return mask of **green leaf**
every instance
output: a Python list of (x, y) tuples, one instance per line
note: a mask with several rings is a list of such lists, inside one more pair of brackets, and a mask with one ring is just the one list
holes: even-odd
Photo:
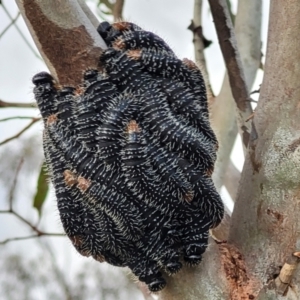
[(41, 210), (45, 200), (48, 193), (49, 188), (48, 181), (48, 176), (46, 170), (46, 166), (44, 162), (43, 165), (41, 167), (37, 183), (37, 191), (35, 195), (33, 203), (33, 207), (37, 209), (39, 214), (40, 216), (41, 214)]

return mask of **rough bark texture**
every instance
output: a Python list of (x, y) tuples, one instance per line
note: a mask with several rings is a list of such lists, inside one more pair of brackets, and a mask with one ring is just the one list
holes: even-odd
[[(269, 31), (264, 80), (261, 89), (261, 95), (253, 122), (253, 129), (254, 133), (251, 138), (232, 218), (229, 242), (237, 247), (244, 257), (247, 268), (247, 273), (252, 275), (256, 296), (259, 291), (259, 299), (282, 299), (274, 294), (273, 280), (290, 255), (300, 249), (300, 225), (299, 216), (300, 204), (299, 200), (300, 194), (300, 125), (299, 121), (300, 109), (299, 101), (300, 97), (299, 81), (300, 75), (300, 44), (299, 40), (300, 24), (300, 10), (299, 1), (294, 0), (286, 1), (271, 1)], [(295, 274), (286, 295), (283, 299), (300, 299), (300, 274), (298, 269)]]
[[(235, 34), (244, 72), (246, 84), (249, 90), (252, 87), (256, 74), (258, 68), (259, 68), (261, 56), (261, 30), (262, 8), (261, 0), (254, 0), (250, 1), (246, 0), (239, 0), (237, 15), (235, 19)], [(218, 190), (222, 187), (228, 167), (230, 156), (238, 131), (235, 113), (236, 109), (236, 105), (233, 99), (227, 74), (226, 73), (220, 93), (215, 100), (212, 106), (212, 119), (213, 127), (218, 136), (220, 147), (213, 177), (216, 186)]]
[(159, 300), (208, 300), (230, 299), (229, 291), (227, 287), (227, 283), (225, 278), (220, 270), (220, 266), (226, 264), (227, 258), (219, 253), (219, 245), (212, 241), (211, 240), (209, 248), (204, 255), (203, 261), (199, 267), (187, 267), (174, 276), (167, 278), (167, 286), (159, 295)]
[(46, 63), (52, 75), (63, 85), (76, 85), (80, 83), (82, 76), (82, 71), (89, 68), (100, 68), (98, 61), (100, 53), (106, 46), (104, 42), (97, 33), (97, 31), (76, 0), (67, 0), (63, 1), (59, 0), (18, 0), (16, 1), (36, 44)]

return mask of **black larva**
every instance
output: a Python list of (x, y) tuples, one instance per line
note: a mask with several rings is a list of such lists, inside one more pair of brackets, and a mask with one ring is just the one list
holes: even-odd
[(167, 284), (160, 271), (174, 274), (182, 268), (181, 257), (189, 265), (199, 264), (207, 246), (208, 230), (218, 225), (223, 217), (223, 204), (212, 182), (211, 175), (216, 157), (217, 141), (209, 123), (205, 85), (200, 71), (191, 61), (178, 59), (168, 45), (157, 35), (143, 30), (135, 24), (122, 22), (111, 25), (104, 21), (97, 29), (109, 47), (99, 58), (106, 72), (101, 73), (96, 70), (86, 70), (80, 86), (59, 88), (52, 76), (44, 72), (38, 74), (33, 78), (35, 97), (44, 122), (44, 150), (48, 167), (56, 193), (58, 208), (63, 226), (74, 246), (83, 256), (91, 256), (99, 262), (105, 261), (116, 266), (128, 266), (139, 279), (147, 284), (150, 290), (154, 292), (161, 290)]

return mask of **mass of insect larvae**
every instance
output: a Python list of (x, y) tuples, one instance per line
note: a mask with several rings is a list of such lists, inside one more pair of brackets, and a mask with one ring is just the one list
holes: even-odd
[(43, 144), (47, 165), (56, 194), (59, 213), (65, 232), (79, 253), (85, 256), (92, 256), (95, 260), (122, 267), (128, 266), (139, 280), (146, 283), (150, 291), (157, 292), (167, 285), (161, 271), (171, 274), (178, 272), (184, 263), (192, 266), (200, 263), (208, 241), (208, 230), (220, 224), (224, 211), (223, 205), (211, 179), (218, 145), (215, 135), (210, 126), (205, 84), (199, 68), (189, 59), (180, 60), (160, 37), (131, 23), (123, 22), (112, 24), (103, 21), (97, 30), (108, 46), (99, 59), (103, 71), (91, 69), (83, 71), (82, 85), (75, 87), (60, 87), (49, 73), (42, 72), (33, 77), (35, 97), (44, 122)]

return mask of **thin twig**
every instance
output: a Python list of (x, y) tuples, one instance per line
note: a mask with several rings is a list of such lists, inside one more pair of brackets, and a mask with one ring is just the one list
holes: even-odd
[(113, 8), (113, 12), (114, 20), (115, 22), (119, 21), (123, 19), (122, 12), (123, 14), (124, 0), (116, 0), (116, 1)]
[(194, 3), (194, 14), (193, 19), (191, 25), (187, 28), (192, 31), (193, 35), (193, 39), (195, 56), (195, 60), (199, 65), (206, 81), (208, 92), (209, 97), (210, 99), (214, 96), (209, 79), (204, 52), (205, 47), (204, 42), (204, 40), (208, 42), (208, 46), (211, 42), (212, 41), (208, 41), (203, 37), (202, 20), (201, 16), (202, 14), (202, 0), (195, 0)]
[(241, 60), (240, 55), (237, 48), (237, 44), (231, 19), (226, 1), (227, 0), (209, 0), (210, 6), (220, 45), (227, 69), (228, 75), (233, 97), (235, 101), (238, 111), (238, 122), (244, 147), (247, 148), (250, 136), (250, 130), (251, 124), (245, 122), (246, 118), (253, 113), (249, 99), (249, 93)]
[[(252, 103), (258, 103), (258, 101), (251, 98), (248, 100), (248, 101)], [(252, 93), (251, 92), (251, 94), (252, 94)]]
[(15, 175), (13, 181), (12, 186), (10, 190), (9, 197), (9, 210), (12, 211), (13, 207), (13, 199), (16, 186), (18, 177), (20, 171), (24, 161), (23, 158), (22, 158), (19, 163), (17, 167)]
[[(28, 41), (21, 30), (20, 29), (16, 23), (14, 23), (14, 25), (16, 29), (26, 44), (28, 46), (35, 56), (41, 60), (42, 60), (41, 56), (38, 54)], [(13, 22), (14, 19), (13, 18), (10, 14), (9, 12), (3, 3), (2, 1), (2, 6), (4, 11), (10, 20)]]
[(25, 224), (33, 230), (37, 234), (24, 237), (19, 237), (11, 238), (1, 241), (0, 240), (0, 245), (6, 244), (7, 243), (11, 241), (14, 241), (28, 239), (43, 236), (65, 236), (65, 234), (61, 233), (50, 233), (42, 231), (39, 229), (29, 221), (23, 217), (13, 209), (12, 205), (11, 204), (10, 209), (6, 210), (0, 210), (0, 214), (11, 214), (15, 216), (17, 218), (23, 223)]
[(254, 112), (249, 116), (248, 117), (245, 121), (246, 122), (247, 122), (252, 119), (253, 119), (253, 118), (255, 114), (255, 112)]
[[(233, 99), (227, 72), (226, 72), (220, 92), (213, 102), (211, 109), (211, 117), (213, 128), (217, 134), (220, 146), (218, 152), (213, 179), (217, 189), (220, 190), (223, 184), (230, 157), (238, 131), (236, 112), (236, 105)], [(261, 0), (254, 0), (250, 1), (244, 0), (238, 2), (237, 14), (235, 20), (235, 32), (238, 45), (245, 74), (246, 82), (249, 89), (252, 87), (257, 71), (259, 67), (261, 51), (261, 44), (260, 40), (261, 30), (262, 8)], [(243, 147), (244, 153), (245, 154), (245, 147)]]
[(250, 95), (257, 93), (260, 93), (260, 88), (256, 90), (255, 90), (250, 93)]
[(0, 245), (4, 245), (10, 242), (15, 241), (28, 240), (26, 239), (38, 238), (42, 236), (46, 236), (61, 237), (65, 237), (65, 234), (57, 233), (47, 233), (41, 232), (40, 234), (32, 235), (28, 236), (20, 237), (9, 238), (2, 241), (0, 241)]
[(5, 141), (0, 142), (0, 146), (1, 146), (13, 140), (18, 138), (19, 137), (26, 131), (34, 124), (42, 118), (32, 118), (32, 121), (25, 127), (19, 132), (15, 135), (11, 137), (4, 140)]
[(1, 100), (0, 101), (0, 108), (34, 108), (36, 107), (35, 103), (24, 103), (12, 102), (8, 102)]
[(17, 119), (21, 120), (25, 120), (30, 119), (30, 120), (34, 118), (35, 117), (29, 116), (13, 116), (15, 117), (11, 117), (0, 119), (0, 122), (10, 121), (13, 120), (17, 120)]
[(17, 16), (12, 20), (10, 24), (8, 24), (0, 34), (0, 40), (2, 37), (8, 30), (17, 20), (20, 15), (20, 12), (18, 12)]

